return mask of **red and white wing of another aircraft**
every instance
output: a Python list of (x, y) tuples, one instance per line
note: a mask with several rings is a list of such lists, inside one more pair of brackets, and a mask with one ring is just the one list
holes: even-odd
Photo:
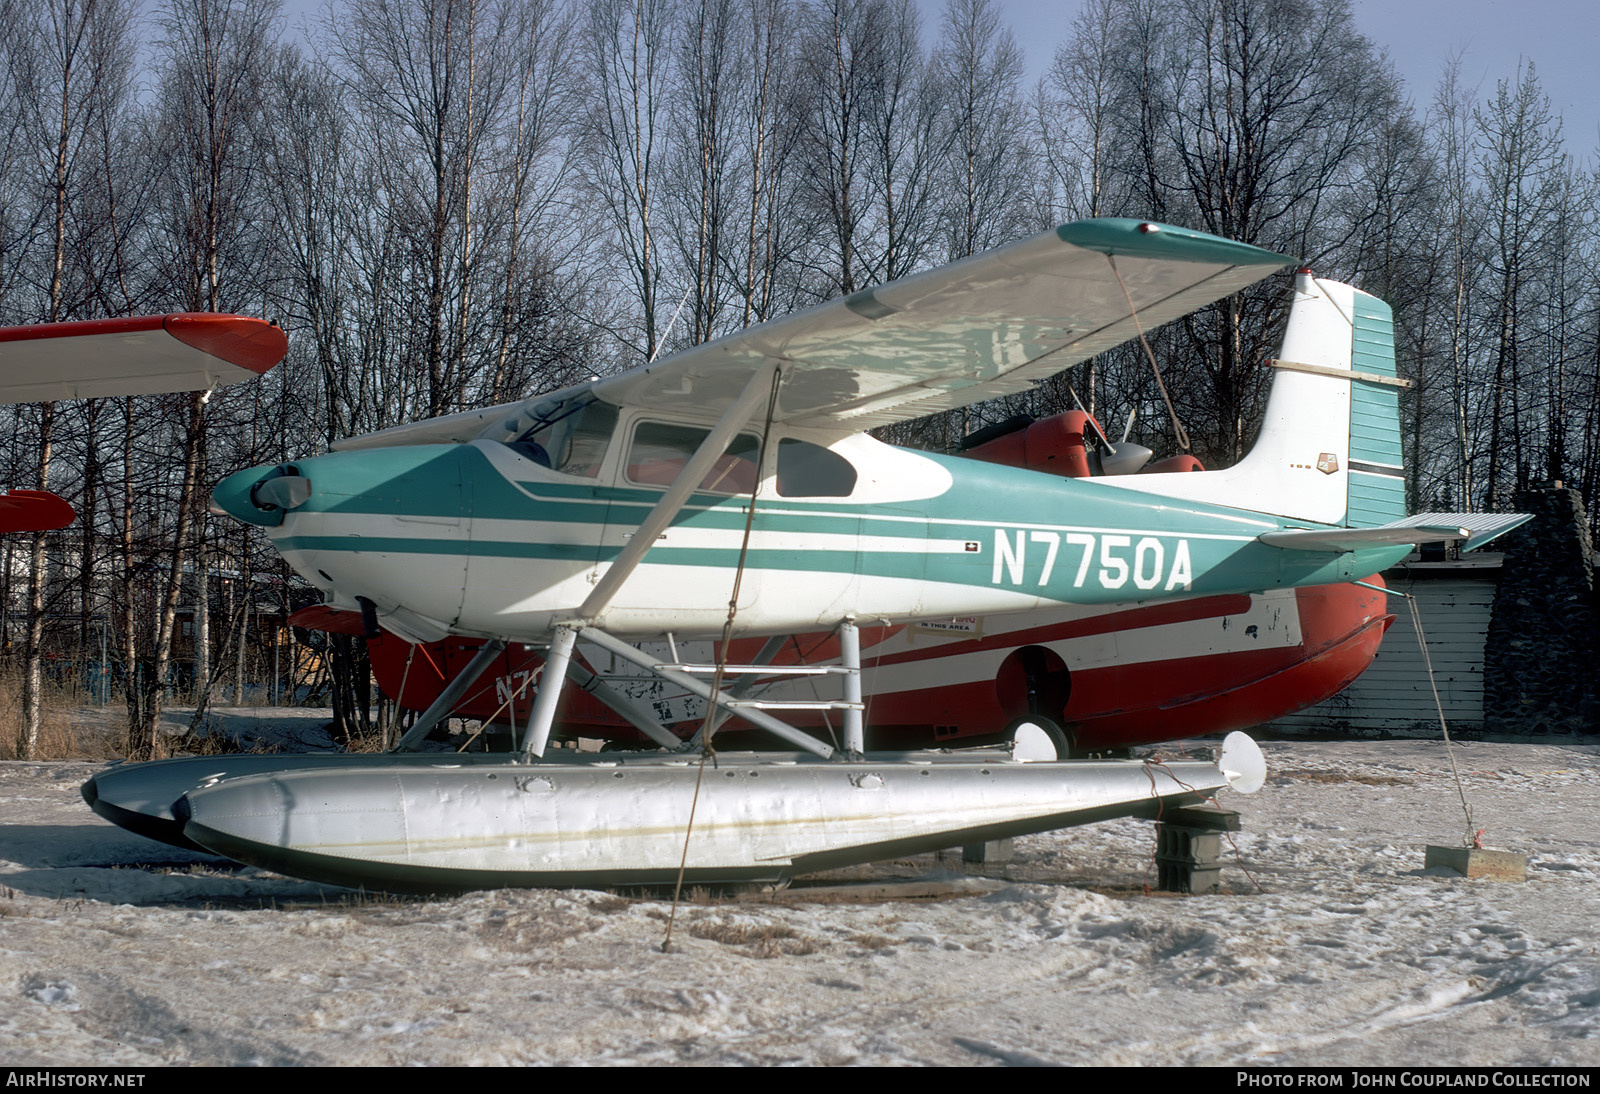
[(0, 402), (13, 403), (203, 390), (249, 380), (267, 371), (283, 357), (288, 346), (285, 333), (269, 322), (244, 316), (204, 313), (182, 313), (169, 315), (121, 318), (0, 328)]
[[(250, 317), (209, 313), (178, 314), (0, 327), (0, 403), (19, 403), (213, 389), (255, 378), (280, 361), (288, 348), (286, 334), (274, 324)], [(64, 527), (75, 518), (69, 503), (45, 491), (19, 490), (0, 496), (0, 532), (37, 531)]]

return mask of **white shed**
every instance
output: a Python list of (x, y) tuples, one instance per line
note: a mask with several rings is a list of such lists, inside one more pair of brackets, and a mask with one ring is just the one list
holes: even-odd
[[(1404, 563), (1382, 574), (1388, 588), (1415, 596), (1439, 694), (1450, 729), (1481, 729), (1484, 720), (1483, 691), (1484, 652), (1503, 556), (1479, 551), (1459, 560)], [(1385, 635), (1373, 664), (1345, 690), (1328, 700), (1270, 723), (1273, 728), (1298, 732), (1329, 730), (1358, 734), (1438, 731), (1438, 714), (1408, 601), (1391, 595), (1388, 606), (1396, 619)]]

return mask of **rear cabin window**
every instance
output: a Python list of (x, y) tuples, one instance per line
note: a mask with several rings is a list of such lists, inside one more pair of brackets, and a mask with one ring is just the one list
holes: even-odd
[[(627, 460), (627, 480), (638, 485), (665, 487), (672, 483), (709, 433), (707, 429), (647, 421), (639, 423), (634, 432)], [(754, 435), (738, 434), (698, 485), (698, 491), (731, 495), (752, 493), (758, 480), (759, 441)]]
[(857, 473), (850, 462), (833, 451), (807, 441), (785, 438), (779, 441), (777, 472), (777, 493), (783, 497), (845, 497), (853, 493), (857, 480)]

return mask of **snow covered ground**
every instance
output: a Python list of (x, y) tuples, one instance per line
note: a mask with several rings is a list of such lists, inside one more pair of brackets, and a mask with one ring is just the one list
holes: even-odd
[[(1464, 743), (1456, 752), (1485, 845), (1528, 855), (1525, 884), (1470, 880), (1422, 870), (1424, 844), (1460, 844), (1465, 823), (1441, 745), (1421, 742), (1265, 743), (1270, 780), (1258, 795), (1224, 799), (1245, 816), (1237, 864), (1225, 870), (1228, 893), (1204, 896), (1143, 895), (1153, 849), (1153, 826), (1130, 820), (1020, 840), (1009, 878), (949, 880), (942, 900), (875, 894), (823, 901), (802, 888), (758, 900), (698, 900), (681, 907), (672, 952), (661, 952), (668, 901), (589, 891), (496, 891), (439, 900), (372, 899), (278, 877), (152, 843), (99, 820), (80, 800), (78, 787), (99, 765), (79, 762), (0, 764), (0, 1064), (683, 1064), (1600, 1064), (1600, 746)], [(898, 866), (905, 877), (934, 868), (931, 858)]]

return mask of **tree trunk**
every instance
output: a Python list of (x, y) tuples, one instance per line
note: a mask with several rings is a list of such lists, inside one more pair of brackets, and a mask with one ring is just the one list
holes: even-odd
[(159, 746), (156, 736), (156, 722), (161, 709), (166, 676), (169, 664), (177, 606), (182, 587), (183, 569), (197, 486), (206, 392), (192, 392), (189, 397), (189, 410), (184, 449), (184, 470), (179, 499), (177, 528), (173, 540), (174, 546), (161, 601), (149, 674), (140, 683), (141, 700), (135, 704), (129, 733), (130, 759), (158, 759)]

